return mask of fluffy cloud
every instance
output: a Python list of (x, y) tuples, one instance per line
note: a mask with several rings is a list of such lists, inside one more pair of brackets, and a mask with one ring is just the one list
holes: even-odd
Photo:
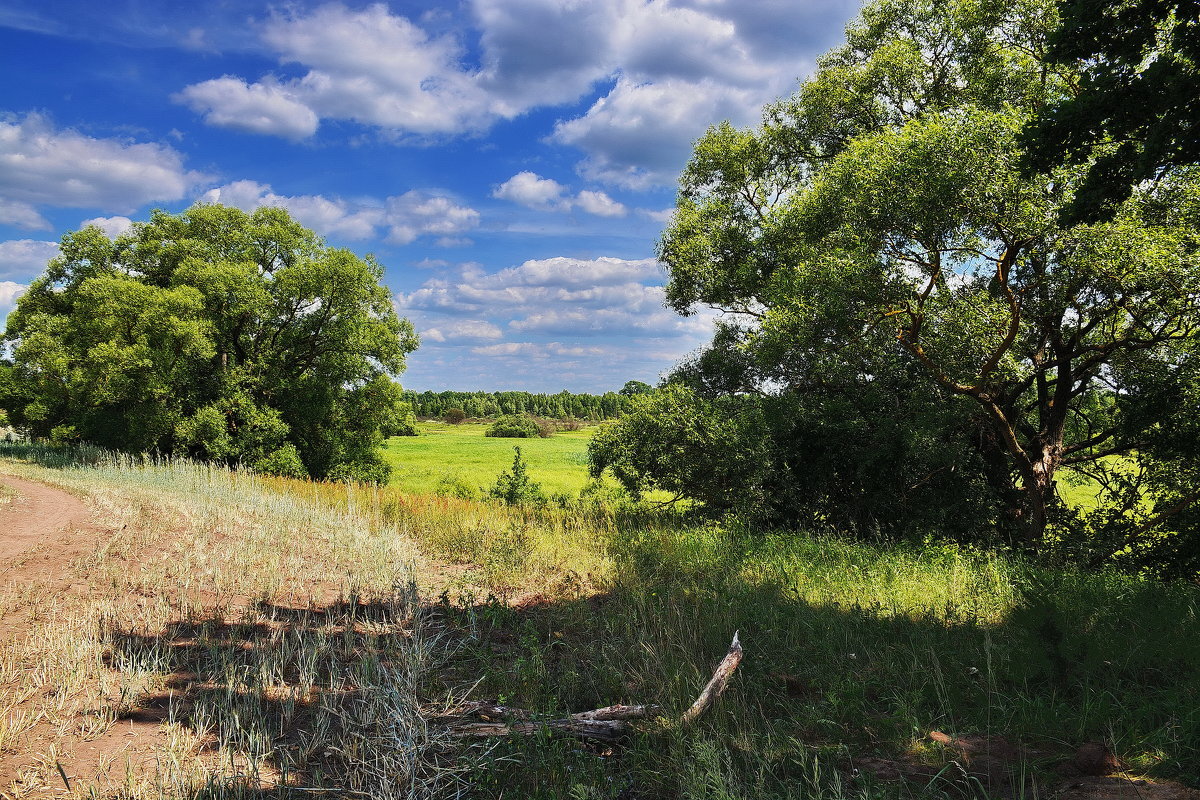
[(29, 227), (41, 227), (33, 207), (40, 205), (82, 208), (97, 208), (112, 212), (129, 213), (148, 203), (179, 200), (207, 177), (184, 168), (182, 156), (172, 148), (159, 144), (93, 138), (72, 130), (56, 130), (44, 116), (32, 113), (22, 117), (12, 115), (0, 116), (0, 205), (25, 219)]
[(480, 217), (476, 210), (460, 205), (448, 197), (417, 190), (412, 190), (402, 195), (388, 198), (386, 208), (386, 220), (389, 240), (404, 245), (425, 234), (437, 234), (443, 236), (438, 241), (441, 246), (456, 246), (465, 242), (454, 237), (478, 226)]
[(356, 11), (336, 3), (319, 7), (306, 15), (283, 13), (272, 17), (262, 26), (262, 38), (284, 64), (300, 64), (306, 71), (302, 77), (282, 81), (270, 76), (252, 84), (232, 75), (192, 85), (178, 93), (177, 98), (202, 114), (209, 124), (300, 139), (315, 133), (320, 118), (344, 119), (407, 133), (426, 134), (457, 133), (482, 127), (492, 115), (489, 95), (477, 84), (472, 71), (461, 67), (461, 47), (451, 37), (433, 37), (404, 17), (391, 14), (382, 3)]
[(293, 92), (269, 79), (252, 85), (231, 75), (189, 86), (172, 96), (172, 100), (186, 105), (195, 112), (201, 114), (207, 124), (259, 134), (274, 135), (294, 140), (303, 139), (316, 132), (320, 120), (313, 110), (296, 99)]
[(672, 183), (691, 152), (691, 144), (711, 124), (727, 118), (743, 125), (754, 121), (765, 98), (753, 91), (706, 80), (696, 84), (679, 80), (671, 80), (655, 83), (638, 83), (622, 76), (609, 94), (597, 100), (583, 116), (557, 123), (550, 139), (555, 143), (573, 146), (588, 154), (580, 166), (580, 172), (587, 179), (634, 189)]
[(627, 210), (623, 204), (614, 200), (602, 191), (583, 190), (579, 192), (576, 202), (579, 207), (590, 214), (607, 217), (622, 217), (627, 214)]
[(556, 181), (542, 177), (530, 171), (522, 171), (495, 188), (492, 193), (493, 197), (508, 200), (531, 209), (565, 211), (577, 207), (588, 213), (599, 216), (612, 217), (626, 216), (627, 210), (624, 205), (600, 191), (582, 190), (573, 198), (565, 195), (566, 187)]
[[(790, 91), (794, 80), (809, 69), (818, 53), (837, 39), (844, 21), (857, 7), (857, 0), (766, 0), (750, 3), (727, 0), (471, 0), (475, 31), (461, 33), (465, 42), (478, 35), (477, 57), (453, 35), (430, 33), (432, 16), (418, 24), (378, 3), (356, 11), (339, 3), (273, 16), (261, 26), (262, 40), (285, 65), (299, 65), (304, 74), (286, 80), (267, 75), (254, 84), (230, 75), (185, 87), (177, 96), (214, 124), (299, 139), (314, 133), (321, 118), (350, 120), (402, 134), (428, 135), (469, 133), (536, 108), (576, 103), (607, 81), (610, 87), (583, 115), (561, 121), (551, 136), (552, 142), (578, 148), (585, 156), (580, 173), (592, 180), (638, 189), (671, 182), (685, 161), (692, 141), (710, 125), (728, 117), (740, 125), (755, 121), (762, 105)], [(512, 193), (554, 188), (529, 184), (509, 187)]]
[(419, 332), (423, 340), (441, 343), (451, 341), (474, 340), (493, 340), (502, 338), (504, 332), (497, 326), (484, 320), (453, 320), (436, 327)]
[(387, 198), (381, 203), (372, 205), (316, 195), (287, 196), (276, 194), (269, 185), (243, 180), (209, 190), (200, 198), (204, 202), (230, 205), (249, 211), (261, 206), (285, 207), (297, 220), (321, 234), (356, 240), (372, 238), (382, 227), (390, 240), (401, 244), (408, 243), (423, 235), (448, 236), (469, 231), (479, 224), (479, 213), (444, 196), (426, 191), (413, 190), (401, 195)]
[(29, 230), (47, 230), (52, 228), (52, 224), (37, 211), (35, 207), (28, 203), (6, 200), (0, 197), (0, 224), (5, 224)]
[(80, 223), (80, 227), (93, 226), (100, 228), (109, 239), (114, 239), (128, 231), (132, 227), (133, 222), (130, 218), (123, 216), (115, 216), (111, 217), (99, 217), (86, 220)]
[[(620, 385), (631, 377), (650, 380), (711, 337), (713, 313), (682, 318), (664, 308), (663, 271), (654, 259), (628, 260), (607, 257), (588, 259), (560, 257), (529, 261), (491, 274), (471, 265), (461, 266), (457, 275), (432, 278), (414, 292), (396, 297), (397, 310), (416, 321), (425, 345), (411, 358), (406, 382), (417, 386), (439, 374), (436, 385), (447, 386), (446, 375), (466, 377), (479, 382), (475, 388), (531, 387), (540, 390), (558, 390), (550, 384), (557, 379), (600, 392)], [(553, 377), (528, 370), (530, 361), (554, 360)]]
[(59, 254), (58, 244), (52, 242), (23, 239), (10, 241), (0, 242), (0, 278), (9, 283), (9, 279), (30, 280), (44, 271), (48, 262)]
[(2, 280), (0, 283), (0, 327), (10, 311), (14, 308), (17, 300), (25, 291), (29, 287), (7, 280)]
[(493, 189), (492, 196), (500, 199), (504, 199), (533, 209), (549, 209), (562, 208), (570, 203), (563, 198), (566, 187), (551, 179), (543, 178), (530, 171), (521, 171)]

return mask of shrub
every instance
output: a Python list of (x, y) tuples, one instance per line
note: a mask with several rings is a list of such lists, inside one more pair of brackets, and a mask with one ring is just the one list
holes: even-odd
[(478, 500), (479, 492), (478, 488), (467, 480), (460, 474), (447, 472), (440, 477), (435, 486), (434, 491), (437, 495), (465, 500)]
[(390, 478), (391, 468), (381, 461), (365, 460), (347, 461), (336, 464), (328, 473), (328, 479), (333, 482), (358, 483), (381, 486), (387, 484)]
[(283, 477), (301, 479), (309, 477), (308, 471), (303, 465), (296, 447), (289, 443), (254, 463), (252, 467), (255, 472), (262, 474)]
[(466, 419), (467, 415), (463, 409), (455, 407), (447, 410), (443, 417), (444, 421), (448, 424), (458, 425), (463, 423)]
[(490, 496), (510, 505), (540, 503), (545, 502), (546, 498), (541, 486), (528, 477), (525, 461), (522, 457), (520, 447), (514, 447), (515, 455), (511, 471), (501, 473), (489, 491)]
[(530, 416), (523, 414), (511, 414), (498, 417), (485, 433), (488, 437), (511, 438), (531, 438), (541, 435), (540, 425)]

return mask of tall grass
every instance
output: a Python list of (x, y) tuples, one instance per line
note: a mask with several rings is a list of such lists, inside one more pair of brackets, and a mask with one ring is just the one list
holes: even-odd
[[(228, 786), (237, 774), (277, 787), (295, 779), (376, 792), (373, 775), (393, 770), (479, 797), (682, 798), (822, 798), (1047, 793), (1058, 766), (1084, 741), (1106, 741), (1136, 775), (1200, 783), (1200, 595), (1197, 587), (1048, 567), (996, 553), (932, 543), (893, 546), (801, 532), (766, 532), (689, 521), (684, 517), (613, 504), (520, 508), (366, 487), (255, 478), (197, 467), (132, 461), (79, 468), (77, 455), (37, 475), (87, 490), (115, 509), (143, 506), (152, 517), (177, 507), (202, 543), (169, 551), (181, 569), (145, 579), (114, 574), (114, 595), (139, 585), (162, 596), (200, 588), (210, 597), (272, 598), (220, 619), (170, 603), (158, 615), (108, 626), (96, 652), (131, 652), (128, 697), (145, 697), (156, 682), (184, 672), (217, 676), (204, 685), (225, 704), (177, 730), (216, 736), (229, 759), (221, 772), (205, 765), (208, 784), (173, 776), (162, 786)], [(550, 735), (508, 739), (488, 749), (454, 749), (429, 734), (409, 767), (373, 765), (304, 743), (332, 736), (348, 754), (388, 751), (376, 738), (386, 717), (420, 722), (385, 699), (472, 696), (554, 715), (622, 702), (660, 704), (670, 720), (690, 704), (737, 629), (747, 652), (742, 668), (714, 711), (697, 725), (650, 724), (618, 748), (589, 748)], [(931, 731), (1002, 738), (1020, 748), (1001, 784), (983, 783), (959, 752), (928, 738)], [(401, 573), (410, 544), (460, 567), (451, 581), (416, 575), (433, 589), (416, 603)], [(880, 758), (908, 766), (922, 781), (891, 784), (870, 777)], [(336, 686), (358, 686), (379, 700), (355, 705)], [(178, 643), (204, 642), (181, 657)], [(321, 586), (325, 600), (301, 602)]]
[[(256, 477), (195, 464), (23, 447), (17, 453), (55, 468), (7, 460), (4, 468), (90, 497), (110, 534), (70, 569), (87, 588), (63, 596), (31, 584), (9, 584), (0, 595), (0, 606), (9, 620), (20, 618), (26, 635), (3, 651), (5, 724), (0, 726), (0, 744), (29, 762), (20, 791), (57, 782), (56, 769), (76, 761), (84, 743), (114, 735), (124, 721), (164, 723), (167, 731), (150, 764), (99, 764), (91, 790), (129, 798), (250, 797), (295, 793), (400, 798), (454, 795), (463, 789), (462, 777), (443, 757), (452, 742), (425, 723), (430, 673), (445, 657), (445, 645), (418, 599), (413, 576), (416, 549), (395, 527), (376, 525), (346, 505), (335, 507), (268, 490)], [(46, 720), (57, 728), (48, 747), (34, 754), (23, 734)]]

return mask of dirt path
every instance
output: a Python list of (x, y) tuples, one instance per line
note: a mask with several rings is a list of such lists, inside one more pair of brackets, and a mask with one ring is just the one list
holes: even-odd
[[(28, 587), (36, 596), (54, 596), (64, 601), (86, 602), (91, 591), (86, 578), (77, 571), (77, 560), (92, 553), (114, 531), (102, 525), (86, 502), (67, 491), (7, 474), (0, 474), (0, 484), (18, 495), (0, 506), (0, 585)], [(159, 722), (125, 721), (96, 736), (63, 731), (61, 721), (52, 722), (41, 713), (40, 719), (16, 741), (6, 741), (0, 752), (0, 797), (38, 798), (63, 796), (64, 790), (57, 768), (73, 782), (82, 781), (85, 786), (94, 785), (107, 764), (145, 766), (164, 737)], [(0, 651), (19, 652), (30, 623), (30, 609), (20, 604), (0, 614)], [(0, 696), (10, 713), (37, 715), (38, 699), (54, 691), (53, 686), (13, 702), (11, 687), (0, 685)], [(46, 752), (58, 753), (54, 762), (47, 762)]]
[(0, 474), (0, 483), (17, 492), (17, 497), (0, 507), (0, 568), (24, 552), (70, 528), (88, 528), (91, 523), (91, 512), (81, 500), (65, 491), (9, 475)]

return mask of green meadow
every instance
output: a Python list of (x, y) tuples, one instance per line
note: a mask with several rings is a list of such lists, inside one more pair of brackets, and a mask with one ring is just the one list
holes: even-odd
[(392, 437), (385, 444), (383, 452), (385, 460), (393, 469), (392, 486), (411, 494), (435, 493), (448, 482), (463, 483), (477, 489), (487, 490), (495, 481), (498, 475), (512, 466), (515, 445), (520, 447), (530, 475), (548, 493), (564, 492), (576, 496), (588, 480), (586, 453), (587, 443), (596, 428), (559, 432), (548, 438), (514, 439), (485, 437), (488, 425), (467, 423), (452, 425), (436, 422), (419, 423), (420, 435), (415, 437)]

